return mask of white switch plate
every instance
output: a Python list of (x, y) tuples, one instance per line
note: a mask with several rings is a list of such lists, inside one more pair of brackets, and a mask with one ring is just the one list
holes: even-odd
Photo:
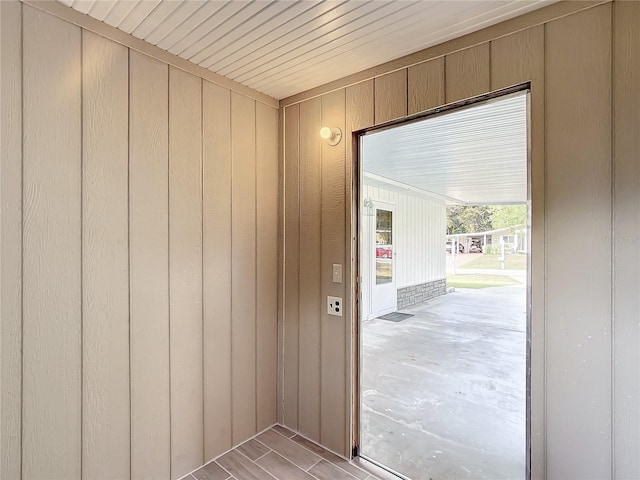
[(342, 283), (343, 279), (343, 269), (341, 264), (333, 264), (333, 271), (332, 269), (333, 275), (333, 283)]
[(343, 305), (342, 298), (339, 297), (327, 296), (327, 314), (337, 316), (342, 316)]

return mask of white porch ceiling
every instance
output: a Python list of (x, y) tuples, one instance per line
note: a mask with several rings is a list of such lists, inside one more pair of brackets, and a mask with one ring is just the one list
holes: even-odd
[(66, 5), (201, 66), (278, 99), (286, 97), (500, 22), (555, 2), (546, 0), (330, 0), (326, 1), (308, 0), (58, 0)]
[(521, 93), (432, 117), (416, 122), (362, 136), (362, 157), (363, 181), (368, 184), (409, 191), (415, 194), (430, 194), (450, 204), (516, 204), (527, 202), (527, 154), (528, 150), (527, 131), (527, 94)]

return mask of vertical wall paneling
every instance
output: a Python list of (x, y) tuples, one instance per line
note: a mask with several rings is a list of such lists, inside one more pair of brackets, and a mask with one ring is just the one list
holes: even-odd
[(125, 47), (87, 31), (83, 31), (82, 55), (83, 145), (82, 199), (83, 365), (83, 476), (90, 478), (108, 477), (128, 479), (130, 470), (129, 324), (128, 193), (128, 52)]
[[(611, 112), (611, 4), (606, 4), (547, 24), (546, 54), (547, 226), (547, 391), (547, 457), (547, 478), (611, 478), (611, 247)], [(567, 247), (577, 237), (581, 243), (594, 246), (586, 263), (582, 252)]]
[(375, 123), (378, 124), (407, 115), (407, 70), (404, 69), (374, 78), (375, 100)]
[[(445, 101), (455, 101), (530, 80), (532, 91), (530, 98), (532, 218), (532, 372), (531, 427), (532, 478), (609, 478), (613, 474), (618, 478), (637, 478), (640, 465), (636, 454), (640, 438), (637, 427), (637, 326), (639, 269), (636, 261), (638, 232), (637, 201), (638, 170), (636, 166), (638, 106), (636, 100), (639, 42), (634, 28), (638, 21), (637, 2), (615, 2), (605, 5), (587, 4), (579, 11), (509, 35), (498, 29), (495, 41), (445, 55)], [(288, 175), (298, 167), (296, 123), (288, 115), (284, 138), (284, 152)], [(365, 82), (346, 88), (347, 119), (367, 112), (375, 100), (349, 93), (366, 86)], [(331, 425), (325, 425), (325, 395), (347, 402), (340, 389), (327, 390), (322, 384), (323, 429), (334, 428), (340, 420), (333, 415)], [(284, 383), (284, 410), (297, 408), (297, 396), (288, 390), (294, 383)], [(296, 203), (286, 201), (284, 215), (289, 226), (299, 219)], [(581, 242), (595, 246), (587, 259), (576, 249), (567, 248), (579, 237)], [(298, 343), (284, 344), (284, 364), (297, 353)], [(347, 201), (344, 245), (349, 249), (353, 236), (348, 237), (349, 213)], [(408, 72), (409, 105), (413, 88), (421, 88)], [(295, 292), (285, 284), (286, 303), (293, 304)], [(615, 339), (611, 338), (612, 307), (616, 318)], [(615, 178), (612, 186), (612, 146), (616, 156), (613, 163)], [(378, 77), (374, 96), (381, 102)], [(612, 70), (615, 83), (612, 119)], [(344, 173), (347, 187), (351, 182), (348, 170)], [(296, 325), (289, 313), (285, 324)], [(612, 13), (615, 9), (615, 29), (611, 29)], [(295, 109), (294, 105), (286, 107), (287, 115)], [(323, 363), (325, 344), (323, 323)], [(323, 252), (328, 248), (323, 237)], [(491, 38), (489, 30), (482, 38)]]
[[(168, 65), (115, 44), (18, 2), (2, 2), (2, 135), (0, 180), (2, 184), (1, 369), (1, 478), (23, 477), (91, 477), (101, 474), (137, 478), (178, 476), (190, 461), (199, 414), (205, 461), (248, 437), (272, 415), (268, 336), (273, 334), (269, 287), (274, 259), (270, 215), (274, 181), (269, 160), (270, 113), (236, 93), (232, 102), (229, 90), (204, 82), (202, 147), (204, 191), (171, 196), (193, 179), (194, 170), (178, 168), (201, 134), (186, 127), (198, 116), (199, 100), (180, 113), (189, 119), (170, 124)], [(637, 141), (638, 9), (636, 2), (613, 2), (444, 57), (446, 101), (454, 101), (531, 79), (533, 273), (533, 477), (610, 477), (612, 461), (616, 477), (633, 478), (639, 474), (637, 315), (638, 266)], [(429, 108), (442, 92), (441, 59), (437, 59), (320, 97), (323, 124), (344, 127), (345, 137), (337, 148), (322, 143), (320, 241), (320, 336), (313, 347), (320, 350), (320, 439), (331, 448), (348, 454), (349, 337), (352, 328), (347, 318), (327, 317), (323, 307), (326, 294), (347, 296), (349, 286), (331, 283), (331, 263), (344, 263), (347, 278), (351, 241), (349, 207), (351, 130)], [(299, 105), (286, 108), (284, 123), (284, 193), (283, 416), (287, 425), (298, 429), (299, 371), (298, 312), (310, 309), (299, 287), (300, 147), (318, 133), (299, 135)], [(198, 210), (187, 207), (201, 200), (201, 335), (169, 329), (195, 325), (196, 293), (185, 285), (195, 278)], [(587, 264), (581, 251), (566, 248), (577, 239), (592, 246)], [(186, 391), (198, 387), (196, 359), (201, 354), (200, 397), (196, 402)], [(126, 62), (129, 57), (130, 115), (127, 122)], [(615, 311), (615, 351), (611, 351), (611, 305)], [(231, 118), (234, 125), (234, 177), (231, 173)], [(545, 75), (541, 73), (543, 29), (546, 33)], [(189, 87), (172, 90), (181, 99), (195, 93)], [(547, 362), (546, 400), (544, 380), (536, 375)], [(611, 124), (612, 70), (614, 77), (613, 138)], [(611, 196), (612, 145), (615, 197)], [(546, 436), (548, 459), (540, 457)], [(546, 332), (539, 312), (546, 308)], [(545, 361), (540, 335), (547, 338)], [(186, 412), (179, 405), (202, 405)], [(426, 87), (418, 78), (433, 75)], [(124, 169), (127, 147), (130, 177)], [(129, 236), (129, 261), (123, 258)], [(122, 138), (129, 128), (130, 144)]]
[(639, 204), (640, 166), (638, 159), (640, 148), (640, 97), (638, 89), (640, 79), (640, 2), (614, 2), (614, 73), (615, 77), (613, 110), (615, 131), (614, 136), (614, 233), (613, 237), (614, 259), (614, 344), (615, 348), (614, 367), (614, 466), (616, 478), (640, 478), (640, 384), (640, 355), (638, 347), (640, 338), (640, 294), (640, 225)]
[(531, 206), (531, 227), (535, 234), (531, 237), (531, 277), (532, 281), (531, 314), (531, 420), (532, 478), (544, 478), (544, 385), (545, 349), (545, 189), (544, 84), (544, 25), (523, 31), (496, 40), (491, 43), (491, 89), (494, 90), (527, 81), (531, 81), (530, 112), (530, 134), (531, 156), (530, 160)]
[(203, 353), (204, 365), (204, 453), (205, 462), (232, 447), (231, 431), (232, 406), (231, 399), (231, 280), (232, 273), (231, 254), (233, 249), (231, 235), (231, 157), (230, 144), (231, 138), (230, 91), (204, 80), (203, 85), (203, 286), (204, 317), (203, 334), (205, 348)]
[(447, 103), (456, 101), (485, 93), (490, 90), (490, 50), (489, 43), (484, 43), (479, 45), (447, 55), (445, 59), (446, 79), (445, 90)]
[(408, 114), (412, 114), (440, 106), (445, 103), (445, 64), (444, 57), (441, 57), (409, 67), (407, 72), (408, 78)]
[(178, 478), (203, 464), (203, 342), (202, 329), (203, 321), (202, 298), (202, 117), (202, 79), (170, 66), (169, 73), (169, 238), (170, 310), (171, 438), (171, 478)]
[(170, 422), (169, 293), (168, 265), (169, 261), (168, 242), (168, 65), (131, 50), (130, 57), (130, 239), (131, 389), (131, 478), (166, 478), (170, 476)]
[[(347, 455), (349, 449), (346, 440), (348, 432), (346, 425), (347, 411), (346, 390), (349, 379), (347, 374), (345, 325), (350, 319), (346, 316), (339, 317), (327, 315), (325, 306), (322, 310), (321, 321), (321, 418), (328, 420), (321, 423), (321, 442), (332, 450)], [(344, 221), (345, 203), (345, 186), (344, 181), (345, 171), (346, 143), (343, 139), (336, 147), (322, 141), (322, 200), (321, 289), (323, 306), (327, 295), (345, 298), (344, 284), (332, 283), (332, 264), (345, 264), (345, 225)], [(341, 89), (322, 97), (322, 124), (339, 128), (345, 132), (345, 90)]]
[(294, 430), (298, 430), (298, 378), (299, 346), (298, 342), (299, 324), (299, 275), (300, 253), (299, 246), (300, 242), (299, 189), (299, 108), (298, 104), (285, 108), (284, 133), (286, 141), (284, 148), (285, 159), (284, 170), (285, 221), (284, 228), (284, 285), (283, 358), (283, 423)]
[(256, 296), (257, 310), (256, 351), (257, 365), (256, 378), (257, 430), (262, 430), (276, 422), (277, 331), (278, 232), (278, 111), (261, 103), (256, 103), (256, 210), (257, 288)]
[(0, 192), (1, 215), (0, 238), (0, 333), (0, 425), (0, 478), (19, 478), (21, 473), (21, 410), (22, 358), (21, 354), (22, 336), (22, 67), (21, 45), (22, 4), (18, 1), (0, 1), (0, 51), (2, 65), (0, 71), (0, 101), (2, 105), (0, 124)]
[[(346, 346), (348, 353), (346, 357), (348, 364), (347, 375), (351, 372), (355, 372), (354, 367), (358, 365), (357, 332), (358, 319), (357, 301), (352, 303), (352, 298), (357, 299), (357, 283), (351, 280), (360, 274), (356, 269), (355, 256), (351, 253), (356, 252), (357, 244), (357, 232), (358, 224), (355, 216), (357, 212), (351, 210), (353, 198), (357, 198), (358, 181), (356, 172), (353, 167), (353, 154), (356, 146), (353, 142), (353, 132), (374, 124), (374, 81), (370, 80), (345, 88), (345, 153), (346, 157), (345, 164), (345, 264), (343, 279), (345, 283), (344, 311), (347, 316), (345, 323), (345, 332)], [(354, 378), (347, 378), (347, 390), (348, 406), (346, 423), (348, 428), (357, 423), (358, 419), (353, 417), (354, 405), (358, 400), (358, 392), (353, 390)], [(347, 436), (350, 440), (348, 447), (352, 448), (357, 430), (351, 429)]]
[[(24, 287), (23, 476), (27, 478), (78, 478), (81, 474), (81, 173), (81, 35), (80, 28), (24, 5), (23, 65), (24, 177), (24, 219), (23, 242)], [(47, 78), (48, 89), (42, 88), (42, 78)]]
[(178, 478), (274, 423), (277, 413), (279, 238), (278, 111), (272, 106), (208, 82), (194, 75), (19, 1), (0, 3), (2, 121), (0, 151), (1, 242), (0, 405), (0, 478)]
[(232, 431), (234, 445), (254, 435), (256, 427), (256, 353), (255, 349), (256, 323), (256, 232), (255, 223), (256, 209), (255, 202), (256, 198), (255, 101), (232, 91), (231, 98), (231, 145), (232, 167), (232, 270), (232, 400), (233, 404)]
[(316, 98), (300, 104), (300, 141), (299, 145), (300, 165), (300, 253), (300, 269), (299, 292), (300, 302), (299, 325), (299, 421), (298, 430), (306, 436), (316, 441), (320, 441), (320, 376), (321, 324), (322, 305), (321, 288), (322, 199), (321, 194), (322, 179), (321, 158), (322, 140), (319, 133), (322, 126), (321, 109), (321, 98)]

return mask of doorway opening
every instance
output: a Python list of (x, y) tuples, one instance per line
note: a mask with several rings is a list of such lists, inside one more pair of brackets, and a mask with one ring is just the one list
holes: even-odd
[(528, 90), (520, 90), (388, 127), (365, 131), (359, 136), (358, 247), (359, 302), (358, 307), (358, 426), (356, 451), (361, 458), (408, 479), (527, 479), (529, 475), (528, 365), (530, 304), (529, 137)]

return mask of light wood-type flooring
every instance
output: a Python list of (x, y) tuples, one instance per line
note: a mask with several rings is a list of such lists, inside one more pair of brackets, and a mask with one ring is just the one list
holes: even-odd
[(378, 480), (378, 478), (348, 461), (330, 452), (318, 445), (281, 426), (276, 425), (217, 458), (198, 470), (183, 478), (183, 480), (326, 480)]

